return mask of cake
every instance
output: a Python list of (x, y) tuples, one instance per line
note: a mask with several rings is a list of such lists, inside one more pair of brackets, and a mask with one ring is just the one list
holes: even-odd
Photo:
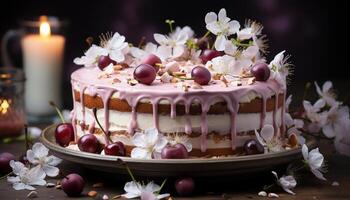
[(85, 66), (72, 73), (71, 78), (74, 108), (72, 112), (72, 122), (75, 134), (75, 143), (86, 134), (94, 134), (99, 142), (104, 145), (119, 141), (125, 146), (127, 156), (138, 158), (157, 158), (156, 153), (161, 153), (158, 144), (151, 145), (151, 157), (137, 155), (135, 148), (150, 148), (138, 143), (144, 142), (147, 132), (155, 132), (153, 140), (162, 141), (162, 147), (183, 143), (190, 157), (212, 157), (245, 155), (244, 145), (250, 140), (261, 141), (259, 131), (265, 127), (273, 130), (275, 144), (282, 148), (288, 146), (288, 136), (285, 123), (286, 109), (286, 80), (290, 64), (282, 51), (268, 64), (264, 57), (266, 50), (266, 40), (259, 23), (248, 20), (243, 28), (238, 22), (226, 17), (226, 9), (221, 9), (217, 16), (214, 12), (208, 13), (205, 18), (208, 33), (202, 37), (196, 38), (191, 28), (187, 26), (173, 30), (172, 25), (175, 21), (167, 20), (171, 30), (168, 35), (154, 34), (155, 44), (151, 42), (135, 47), (125, 41), (125, 37), (118, 33), (102, 35), (100, 44), (90, 46), (83, 56), (74, 60), (76, 64)]

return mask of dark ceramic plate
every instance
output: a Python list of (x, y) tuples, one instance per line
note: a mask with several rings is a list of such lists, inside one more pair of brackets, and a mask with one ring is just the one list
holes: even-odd
[[(125, 167), (119, 162), (117, 162), (118, 157), (126, 162), (135, 175), (144, 176), (179, 176), (184, 175), (199, 176), (203, 177), (208, 176), (222, 176), (244, 174), (263, 171), (270, 170), (279, 166), (282, 166), (302, 157), (301, 152), (301, 148), (294, 149), (276, 153), (233, 157), (216, 158), (176, 159), (163, 159), (155, 160), (135, 159), (128, 157), (123, 157), (109, 156), (82, 152), (65, 148), (56, 144), (54, 136), (55, 125), (51, 125), (42, 132), (40, 139), (45, 146), (50, 149), (53, 154), (65, 160), (80, 164), (82, 165), (96, 170), (122, 174), (126, 173)], [(307, 143), (310, 149), (316, 145), (315, 140), (310, 139)]]

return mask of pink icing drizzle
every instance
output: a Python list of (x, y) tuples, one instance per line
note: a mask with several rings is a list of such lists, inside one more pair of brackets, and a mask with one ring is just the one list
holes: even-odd
[[(202, 90), (194, 90), (189, 92), (185, 92), (178, 90), (165, 88), (161, 91), (159, 84), (154, 83), (157, 89), (152, 89), (153, 86), (145, 86), (141, 85), (139, 87), (122, 84), (118, 87), (107, 83), (93, 77), (90, 79), (87, 77), (83, 77), (79, 74), (87, 74), (79, 71), (87, 69), (82, 69), (72, 73), (72, 84), (77, 83), (77, 85), (81, 86), (81, 82), (85, 81), (91, 84), (88, 88), (87, 92), (92, 96), (99, 95), (103, 100), (105, 122), (104, 127), (107, 133), (109, 132), (109, 126), (110, 122), (109, 117), (109, 101), (111, 97), (115, 92), (119, 92), (119, 98), (126, 100), (132, 109), (131, 114), (131, 120), (128, 127), (129, 134), (133, 134), (137, 128), (137, 117), (136, 106), (141, 99), (149, 99), (152, 104), (154, 127), (159, 130), (159, 121), (158, 104), (162, 99), (169, 101), (171, 108), (170, 118), (176, 118), (176, 105), (180, 102), (184, 102), (186, 119), (185, 128), (185, 132), (189, 135), (192, 131), (190, 112), (190, 107), (195, 99), (200, 102), (202, 111), (201, 118), (201, 151), (205, 152), (207, 148), (207, 136), (208, 132), (207, 113), (210, 107), (213, 103), (215, 99), (220, 98), (226, 102), (228, 111), (230, 112), (231, 120), (231, 125), (230, 130), (232, 147), (233, 151), (236, 147), (235, 141), (236, 135), (236, 118), (239, 108), (239, 100), (250, 92), (253, 91), (262, 97), (262, 112), (260, 122), (260, 127), (264, 126), (266, 114), (266, 104), (267, 100), (271, 95), (271, 89), (274, 93), (276, 98), (273, 114), (273, 126), (277, 131), (276, 114), (278, 107), (278, 95), (281, 91), (285, 93), (278, 83), (272, 80), (265, 82), (257, 82), (252, 85), (240, 86), (229, 89), (224, 89), (219, 86), (210, 86), (214, 89)], [(282, 111), (282, 130), (284, 130), (284, 108)], [(86, 90), (86, 85), (79, 89), (81, 90), (80, 96)], [(106, 145), (110, 142), (106, 136)], [(89, 126), (94, 128), (94, 122)], [(285, 99), (283, 99), (283, 109)], [(74, 120), (77, 116), (73, 116)]]

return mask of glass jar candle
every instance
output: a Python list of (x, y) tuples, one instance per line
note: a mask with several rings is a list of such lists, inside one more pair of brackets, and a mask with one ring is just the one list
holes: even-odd
[(26, 120), (24, 109), (24, 85), (25, 79), (23, 71), (19, 69), (8, 67), (0, 67), (0, 137), (16, 136), (20, 135), (23, 131)]

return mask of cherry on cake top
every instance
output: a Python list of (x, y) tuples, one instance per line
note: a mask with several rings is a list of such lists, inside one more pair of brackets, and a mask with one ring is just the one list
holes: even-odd
[[(291, 64), (288, 61), (289, 56), (284, 56), (285, 51), (279, 52), (271, 62), (267, 63), (265, 57), (267, 50), (267, 44), (266, 35), (262, 34), (263, 26), (255, 21), (247, 20), (244, 25), (227, 17), (226, 11), (223, 7), (218, 14), (211, 12), (207, 13), (204, 20), (207, 31), (205, 35), (199, 36), (188, 26), (173, 28), (174, 20), (166, 20), (170, 28), (170, 34), (154, 33), (154, 39), (157, 43), (149, 42), (137, 47), (127, 42), (125, 37), (118, 33), (102, 35), (99, 46), (94, 44), (80, 57), (74, 59), (74, 63), (90, 68), (99, 68), (98, 79), (107, 79), (114, 84), (126, 83), (130, 85), (142, 84), (153, 88), (155, 80), (164, 84), (172, 84), (187, 92), (188, 88), (203, 89), (219, 83), (224, 87), (237, 87), (242, 80), (247, 79), (250, 84), (255, 81), (267, 81), (272, 78), (284, 88)], [(95, 69), (90, 72), (95, 73)]]

